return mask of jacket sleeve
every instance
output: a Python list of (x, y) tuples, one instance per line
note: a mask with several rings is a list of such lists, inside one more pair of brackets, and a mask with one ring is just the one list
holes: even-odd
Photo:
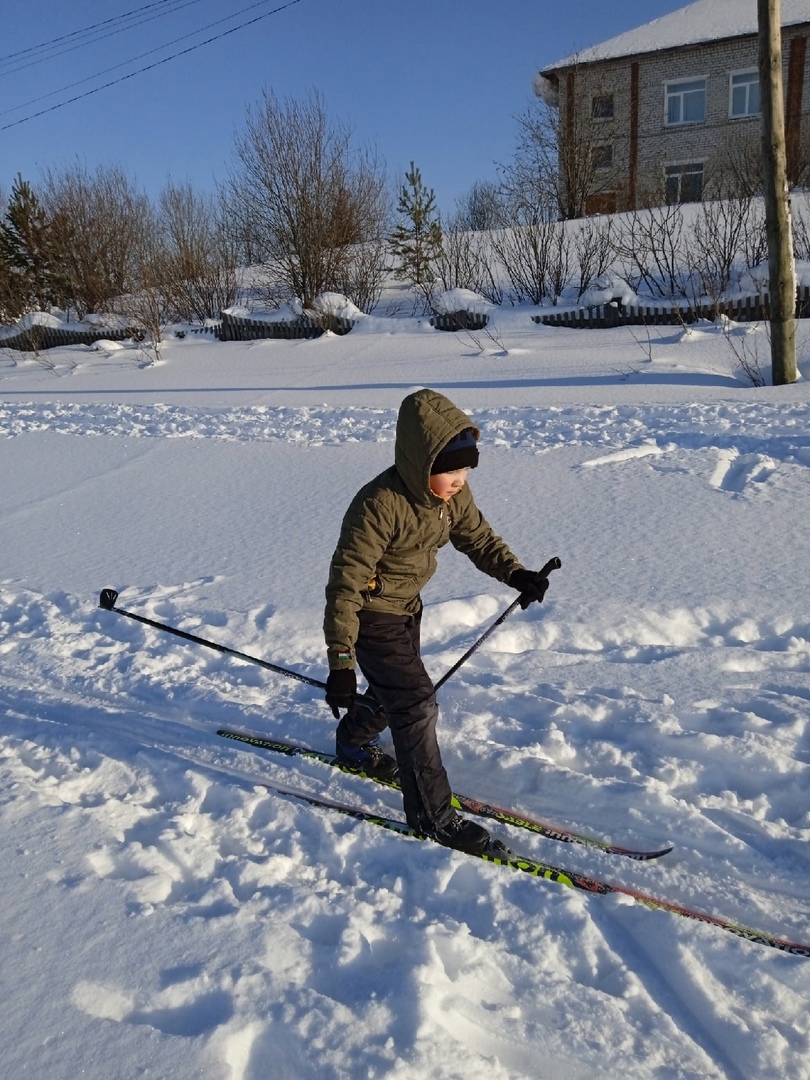
[(392, 530), (390, 510), (378, 499), (371, 498), (351, 505), (344, 518), (337, 546), (332, 558), (326, 590), (326, 604), (324, 618), (324, 632), (330, 670), (355, 667), (355, 645), (359, 629), (358, 613), (364, 602), (363, 594), (374, 577), (378, 564), (390, 541)]
[(469, 488), (465, 487), (462, 493), (464, 497), (454, 509), (456, 513), (450, 533), (450, 541), (456, 549), (467, 555), (478, 569), (499, 581), (506, 583), (515, 569), (524, 569), (523, 565), (500, 537), (496, 535), (476, 505)]

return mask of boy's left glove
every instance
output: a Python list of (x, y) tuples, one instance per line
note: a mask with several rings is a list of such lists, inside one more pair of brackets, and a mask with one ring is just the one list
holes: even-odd
[(549, 586), (548, 578), (540, 573), (523, 569), (517, 569), (510, 575), (509, 585), (521, 592), (520, 605), (522, 610), (526, 610), (531, 602), (541, 603)]
[(326, 684), (325, 700), (332, 710), (335, 719), (340, 719), (340, 709), (348, 710), (352, 705), (357, 692), (357, 682), (355, 670), (351, 668), (330, 670)]

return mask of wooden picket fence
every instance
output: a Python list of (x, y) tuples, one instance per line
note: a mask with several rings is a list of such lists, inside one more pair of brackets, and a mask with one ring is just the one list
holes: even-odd
[(429, 323), (437, 329), (445, 331), (475, 330), (483, 330), (490, 318), (487, 314), (475, 313), (463, 310), (455, 311), (457, 312), (432, 315)]
[(280, 320), (265, 320), (233, 315), (222, 311), (218, 337), (224, 341), (245, 341), (269, 338), (284, 339), (310, 339), (319, 337), (328, 330), (339, 335), (349, 334), (354, 325), (354, 320), (346, 319), (331, 315), (315, 315), (305, 314), (292, 319)]
[(129, 339), (143, 341), (145, 334), (141, 328), (132, 327), (115, 329), (100, 327), (86, 327), (79, 329), (74, 329), (69, 326), (61, 327), (52, 327), (40, 325), (35, 325), (8, 336), (0, 336), (0, 348), (37, 352), (59, 346), (66, 346), (78, 344), (90, 345), (100, 340), (122, 341)]
[[(769, 294), (760, 294), (709, 303), (691, 303), (675, 300), (669, 303), (645, 303), (625, 305), (615, 300), (603, 304), (532, 316), (532, 322), (548, 326), (587, 329), (601, 329), (629, 325), (688, 325), (700, 320), (712, 321), (723, 315), (736, 322), (748, 322), (768, 320), (770, 307)], [(796, 318), (810, 318), (810, 287), (803, 286), (797, 289)]]

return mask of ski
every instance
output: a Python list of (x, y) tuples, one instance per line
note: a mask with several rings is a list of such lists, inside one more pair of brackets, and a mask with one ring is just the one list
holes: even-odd
[[(649, 861), (665, 855), (672, 851), (672, 846), (653, 851), (641, 851), (620, 846), (570, 830), (539, 821), (458, 793), (453, 793), (452, 804), (455, 809), (528, 830), (553, 840), (590, 846), (610, 854), (620, 855), (639, 861)], [(385, 781), (367, 774), (360, 767), (352, 766), (340, 761), (334, 754), (316, 750), (294, 743), (227, 729), (218, 729), (217, 735), (255, 747), (290, 756), (297, 756), (312, 759), (350, 774), (364, 777), (384, 786), (399, 789), (397, 781)]]
[[(523, 872), (534, 877), (597, 895), (620, 894), (649, 909), (664, 911), (715, 926), (751, 942), (774, 948), (793, 955), (810, 957), (810, 945), (793, 942), (768, 932), (750, 928), (721, 916), (715, 916), (662, 899), (625, 886), (613, 884), (515, 853), (497, 840), (492, 842), (488, 850), (480, 854), (461, 852), (498, 866)], [(336, 812), (416, 840), (432, 840), (432, 838), (414, 830), (403, 821), (308, 794), (261, 782), (259, 786), (272, 793), (297, 800), (319, 809)]]

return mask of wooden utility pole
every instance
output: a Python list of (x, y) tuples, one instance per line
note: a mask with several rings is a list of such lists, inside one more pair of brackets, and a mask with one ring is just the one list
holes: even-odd
[(781, 21), (781, 0), (758, 0), (759, 61), (762, 119), (762, 144), (766, 231), (768, 247), (771, 342), (773, 385), (792, 383), (797, 377), (795, 338), (795, 319), (796, 293), (787, 174), (782, 74)]

